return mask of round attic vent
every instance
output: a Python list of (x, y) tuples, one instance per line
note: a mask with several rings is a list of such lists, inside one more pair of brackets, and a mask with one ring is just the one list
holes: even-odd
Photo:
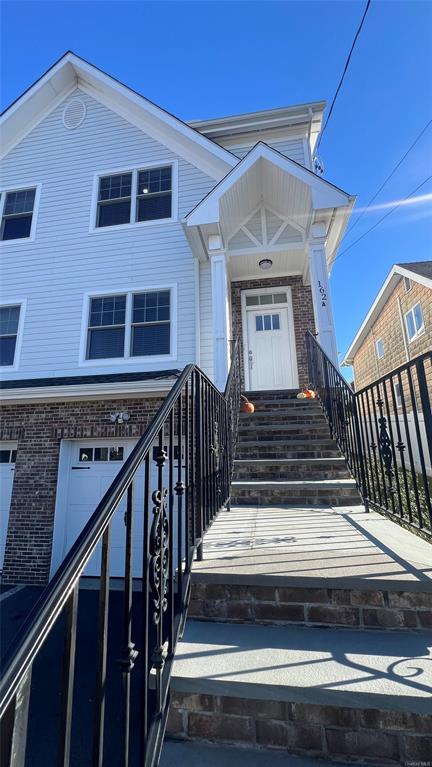
[(73, 98), (65, 107), (63, 113), (63, 124), (68, 129), (75, 129), (83, 122), (86, 112), (86, 108), (84, 103), (81, 99)]

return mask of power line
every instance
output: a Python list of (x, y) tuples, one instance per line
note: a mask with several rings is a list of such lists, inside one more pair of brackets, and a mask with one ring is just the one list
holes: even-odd
[(352, 55), (358, 38), (360, 34), (368, 11), (372, 0), (367, 0), (366, 7), (352, 44), (344, 69), (336, 90), (326, 121), (318, 139), (315, 149), (315, 153), (317, 152), (324, 133), (327, 127), (339, 93), (349, 66)]
[(392, 177), (425, 132), (432, 123), (432, 118), (423, 128), (417, 137), (404, 154), (388, 176), (371, 199), (370, 199), (365, 208), (363, 208), (355, 222), (350, 227), (345, 234), (343, 240), (348, 236), (367, 210), (377, 197), (387, 183)]
[(430, 180), (432, 179), (432, 174), (419, 185), (410, 193), (387, 212), (373, 225), (367, 230), (359, 237), (339, 254), (335, 258), (333, 263), (346, 253), (368, 234), (373, 230), (383, 221), (402, 205), (405, 201), (411, 197), (422, 187)]

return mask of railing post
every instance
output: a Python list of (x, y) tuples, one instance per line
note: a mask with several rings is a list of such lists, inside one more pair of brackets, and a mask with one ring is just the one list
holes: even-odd
[(361, 493), (366, 512), (369, 512), (369, 503), (366, 479), (365, 460), (362, 446), (359, 420), (356, 395), (353, 393), (352, 399), (354, 423), (356, 442), (358, 454), (358, 464), (360, 468), (360, 475)]
[(201, 399), (202, 393), (201, 380), (198, 372), (196, 372), (195, 409), (196, 448), (195, 463), (196, 476), (194, 481), (196, 492), (195, 515), (195, 535), (199, 542), (197, 548), (197, 560), (202, 562), (203, 556), (203, 532), (204, 528), (203, 517), (202, 488), (202, 462), (203, 456), (202, 433), (202, 412)]
[(429, 395), (424, 366), (424, 359), (420, 359), (415, 364), (419, 388), (420, 400), (423, 414), (427, 445), (428, 447), (430, 464), (432, 464), (432, 415), (430, 395)]

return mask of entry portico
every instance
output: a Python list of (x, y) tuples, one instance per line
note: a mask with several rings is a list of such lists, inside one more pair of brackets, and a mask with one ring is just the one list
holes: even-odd
[[(328, 275), (354, 203), (354, 198), (266, 144), (259, 142), (249, 152), (185, 218), (184, 227), (195, 256), (201, 261), (211, 261), (213, 319), (213, 353), (214, 379), (219, 388), (224, 388), (228, 369), (230, 340), (239, 332), (243, 348), (244, 383), (246, 389), (288, 389), (304, 385), (299, 358), (305, 329), (315, 330), (320, 344), (337, 365), (337, 352)], [(240, 291), (240, 319), (236, 326), (236, 309), (234, 296)], [(294, 285), (296, 290), (304, 288), (304, 300), (293, 300)], [(313, 311), (307, 313), (308, 297)], [(306, 315), (310, 318), (303, 328)]]

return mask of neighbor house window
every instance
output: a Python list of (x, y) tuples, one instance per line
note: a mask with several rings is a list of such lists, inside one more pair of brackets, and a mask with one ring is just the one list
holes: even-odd
[(19, 323), (21, 305), (15, 305), (0, 307), (0, 366), (13, 366), (14, 364)]
[(380, 359), (384, 357), (384, 348), (382, 339), (381, 338), (376, 341), (376, 347), (377, 357)]
[(29, 238), (31, 234), (34, 205), (35, 201), (36, 188), (4, 192), (2, 196), (2, 204), (1, 241)]
[(420, 303), (418, 303), (405, 314), (405, 320), (408, 336), (410, 342), (414, 340), (424, 332), (424, 324), (423, 315)]
[(405, 292), (409, 292), (411, 290), (412, 286), (412, 282), (410, 278), (405, 276), (404, 279)]
[(172, 166), (166, 166), (148, 169), (137, 169), (129, 172), (99, 177), (97, 204), (96, 228), (114, 226), (167, 219), (172, 218)]
[(402, 401), (401, 384), (397, 381), (395, 382), (394, 383), (394, 390), (396, 406), (398, 408), (402, 407)]
[(89, 317), (87, 335), (87, 359), (127, 358), (166, 355), (171, 354), (171, 290), (159, 290), (157, 291), (143, 291), (118, 295), (95, 297), (90, 298)]

